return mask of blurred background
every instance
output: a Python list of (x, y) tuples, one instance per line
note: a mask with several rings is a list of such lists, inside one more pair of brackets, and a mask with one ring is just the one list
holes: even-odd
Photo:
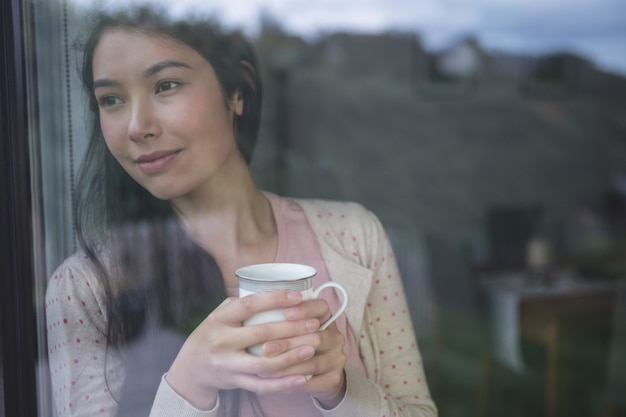
[[(180, 0), (168, 7), (172, 14), (207, 13), (227, 27), (243, 31), (256, 45), (265, 84), (264, 110), (260, 137), (251, 168), (259, 187), (287, 196), (359, 201), (380, 217), (396, 250), (431, 389), (442, 416), (626, 416), (626, 182), (626, 2), (622, 0), (474, 0), (299, 1), (291, 0), (193, 2)], [(87, 135), (79, 117), (83, 98), (76, 78), (73, 40), (81, 31), (85, 17), (94, 11), (116, 7), (122, 2), (77, 0), (73, 2), (25, 1), (34, 29), (32, 44), (39, 114), (35, 147), (50, 158), (40, 159), (38, 190), (43, 231), (39, 289), (40, 300), (52, 270), (75, 248), (70, 222), (74, 175)], [(47, 399), (45, 367), (41, 375), (41, 399)]]

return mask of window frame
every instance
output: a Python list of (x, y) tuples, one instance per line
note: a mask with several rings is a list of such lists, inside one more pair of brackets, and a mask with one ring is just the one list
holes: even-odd
[(27, 122), (28, 112), (27, 76), (24, 31), (29, 29), (24, 25), (24, 3), (20, 0), (0, 1), (0, 83), (3, 91), (0, 97), (0, 195), (4, 197), (0, 199), (0, 270), (3, 274), (0, 284), (0, 329), (2, 333), (2, 370), (4, 401), (0, 408), (6, 416), (28, 417), (37, 415), (36, 364), (37, 355), (36, 320), (33, 297), (34, 269), (33, 235), (30, 163)]

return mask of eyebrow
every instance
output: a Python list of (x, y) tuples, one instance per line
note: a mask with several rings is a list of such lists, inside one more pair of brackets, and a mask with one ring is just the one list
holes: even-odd
[[(171, 60), (167, 60), (156, 63), (145, 70), (142, 76), (145, 79), (149, 78), (153, 76), (163, 70), (167, 68), (185, 68), (192, 69), (192, 67), (184, 62)], [(93, 89), (96, 89), (102, 87), (116, 87), (120, 85), (120, 83), (114, 80), (106, 78), (94, 80)]]

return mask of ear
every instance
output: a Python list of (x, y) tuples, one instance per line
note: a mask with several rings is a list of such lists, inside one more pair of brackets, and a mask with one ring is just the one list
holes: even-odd
[(233, 94), (231, 100), (232, 109), (237, 116), (242, 116), (243, 113), (244, 103), (243, 95), (240, 90), (236, 90)]

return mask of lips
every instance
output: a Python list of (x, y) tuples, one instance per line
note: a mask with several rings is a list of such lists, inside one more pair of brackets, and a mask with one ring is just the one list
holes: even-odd
[(141, 170), (146, 174), (151, 174), (156, 173), (165, 169), (178, 155), (180, 151), (157, 151), (149, 154), (142, 155), (135, 161), (138, 165)]

